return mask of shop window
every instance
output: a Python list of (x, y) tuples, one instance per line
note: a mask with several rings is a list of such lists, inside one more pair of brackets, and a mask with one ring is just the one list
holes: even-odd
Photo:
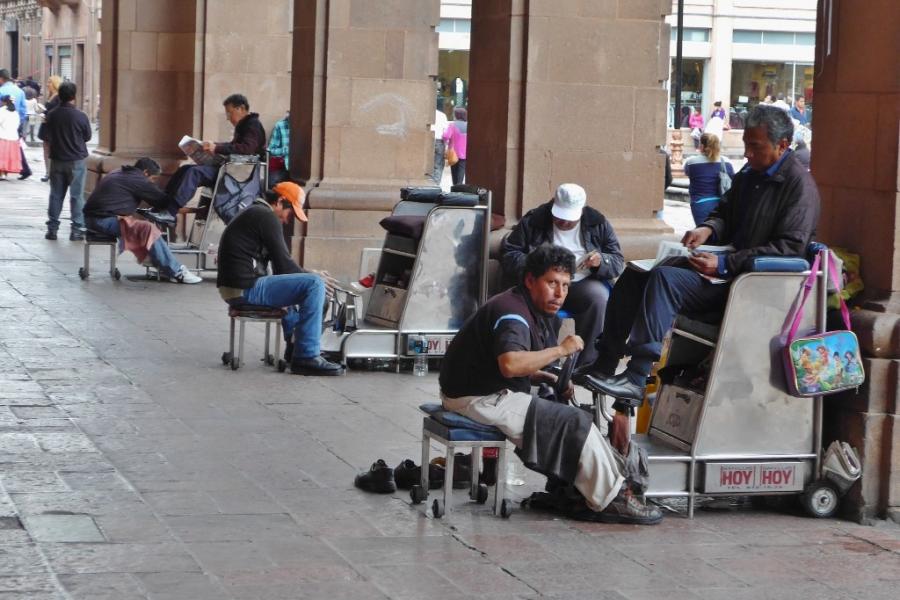
[(794, 32), (782, 32), (766, 31), (763, 32), (762, 41), (765, 44), (790, 45), (794, 44)]
[[(685, 28), (683, 38), (682, 38), (684, 42), (709, 42), (710, 36), (710, 30), (703, 28)], [(671, 30), (671, 41), (677, 41), (677, 27), (673, 27)]]
[(733, 43), (739, 43), (758, 44), (762, 43), (762, 31), (742, 30), (733, 30)]

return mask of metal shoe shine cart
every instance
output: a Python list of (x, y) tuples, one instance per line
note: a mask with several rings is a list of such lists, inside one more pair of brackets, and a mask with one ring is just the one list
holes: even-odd
[[(810, 269), (805, 261), (806, 272), (773, 272), (768, 269), (792, 268), (780, 258), (764, 272), (747, 272), (734, 280), (720, 327), (679, 316), (670, 332), (667, 365), (688, 365), (711, 360), (705, 390), (699, 391), (664, 382), (654, 405), (648, 432), (631, 438), (648, 452), (650, 475), (648, 497), (687, 497), (688, 516), (692, 518), (697, 496), (776, 495), (800, 494), (803, 506), (811, 516), (826, 517), (835, 513), (843, 490), (822, 476), (822, 397), (800, 398), (787, 394), (781, 361), (782, 330), (788, 314)], [(806, 303), (801, 329), (825, 331), (828, 274), (823, 270), (818, 277), (815, 303)], [(594, 391), (595, 422), (612, 421), (603, 394)]]
[[(335, 318), (322, 335), (322, 351), (341, 360), (374, 358), (396, 361), (397, 371), (401, 360), (414, 358), (416, 339), (422, 340), (425, 351), (430, 358), (443, 356), (449, 343), (467, 318), (486, 300), (488, 247), (491, 207), (491, 195), (489, 191), (471, 186), (454, 186), (453, 192), (477, 194), (479, 199), (476, 206), (462, 206), (446, 204), (437, 199), (431, 202), (402, 200), (393, 208), (392, 216), (421, 216), (426, 220), (419, 240), (392, 233), (386, 234), (371, 295), (363, 319)], [(352, 305), (339, 312), (355, 314), (358, 296), (345, 292), (342, 300)]]

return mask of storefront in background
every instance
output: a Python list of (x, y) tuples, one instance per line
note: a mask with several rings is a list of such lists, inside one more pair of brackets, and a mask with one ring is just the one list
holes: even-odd
[(774, 101), (778, 94), (783, 94), (786, 99), (792, 100), (798, 95), (803, 95), (806, 99), (807, 107), (811, 108), (813, 103), (813, 65), (793, 62), (757, 62), (736, 61), (732, 62), (731, 82), (731, 105), (739, 110), (748, 110), (770, 95)]

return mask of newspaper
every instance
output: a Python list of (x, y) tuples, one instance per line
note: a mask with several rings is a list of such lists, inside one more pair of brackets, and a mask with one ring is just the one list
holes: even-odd
[(220, 155), (208, 152), (203, 149), (201, 141), (187, 135), (183, 136), (178, 145), (185, 155), (199, 165), (212, 166), (219, 166), (224, 162), (224, 158)]
[[(642, 259), (629, 261), (629, 266), (643, 272), (649, 271), (655, 266), (667, 259), (675, 257), (687, 257), (692, 253), (689, 249), (679, 242), (662, 240), (658, 248), (656, 258), (652, 259)], [(717, 255), (732, 252), (736, 249), (732, 245), (722, 246), (702, 245), (693, 249), (698, 252), (706, 252)], [(699, 274), (712, 283), (718, 284), (727, 282), (727, 280), (706, 275)]]

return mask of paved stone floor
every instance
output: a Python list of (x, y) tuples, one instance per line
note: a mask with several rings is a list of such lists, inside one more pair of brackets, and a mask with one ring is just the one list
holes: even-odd
[[(576, 523), (519, 510), (506, 522), (477, 505), (462, 506), (450, 519), (434, 520), (402, 494), (371, 496), (352, 488), (353, 475), (381, 456), (391, 464), (418, 455), (419, 402), (436, 397), (436, 375), (416, 379), (408, 373), (353, 372), (343, 378), (319, 379), (277, 374), (252, 360), (238, 372), (227, 371), (218, 360), (227, 340), (227, 320), (211, 279), (197, 286), (147, 282), (131, 257), (121, 257), (122, 282), (103, 274), (100, 248), (95, 251), (98, 268), (88, 282), (78, 279), (81, 244), (42, 239), (47, 187), (35, 178), (27, 182), (0, 182), (0, 598), (136, 599), (417, 598), (779, 599), (896, 598), (900, 575), (900, 530), (888, 523), (869, 528), (837, 520), (816, 521), (790, 512), (699, 512), (693, 521), (673, 514), (655, 528)], [(512, 489), (518, 497), (541, 486), (540, 477), (529, 475), (527, 485)], [(261, 332), (250, 330), (249, 351), (261, 352)]]

